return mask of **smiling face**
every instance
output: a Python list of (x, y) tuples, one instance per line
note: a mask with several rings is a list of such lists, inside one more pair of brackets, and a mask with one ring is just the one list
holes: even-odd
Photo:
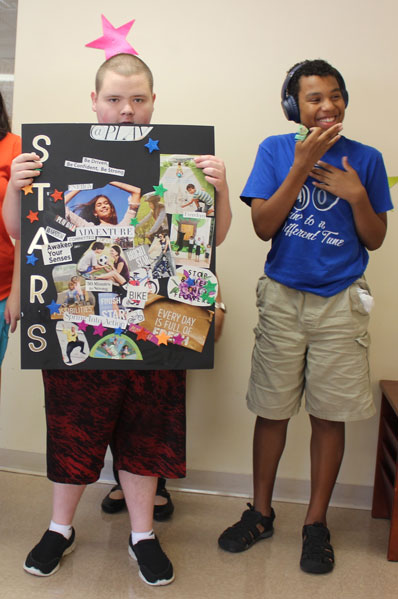
[(98, 217), (102, 221), (107, 221), (111, 216), (112, 212), (112, 207), (107, 197), (100, 196), (95, 203), (94, 215)]
[(323, 77), (313, 75), (300, 77), (299, 82), (298, 100), (300, 113), (300, 122), (308, 128), (315, 127), (319, 127), (325, 130), (338, 123), (343, 122), (345, 111), (345, 103), (338, 83), (335, 77), (330, 75)]
[(154, 108), (154, 103), (156, 96), (151, 91), (150, 85), (146, 74), (142, 73), (126, 76), (109, 70), (105, 73), (99, 93), (92, 92), (91, 96), (93, 111), (97, 113), (98, 122), (102, 124), (128, 123), (133, 124), (149, 124), (151, 119)]

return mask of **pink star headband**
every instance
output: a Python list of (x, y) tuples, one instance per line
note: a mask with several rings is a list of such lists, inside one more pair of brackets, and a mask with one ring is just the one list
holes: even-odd
[(138, 52), (126, 41), (126, 37), (135, 21), (134, 19), (117, 28), (116, 28), (108, 21), (104, 15), (101, 14), (103, 31), (103, 35), (95, 40), (86, 44), (85, 46), (104, 50), (106, 59), (108, 59), (117, 54), (124, 53), (138, 55)]

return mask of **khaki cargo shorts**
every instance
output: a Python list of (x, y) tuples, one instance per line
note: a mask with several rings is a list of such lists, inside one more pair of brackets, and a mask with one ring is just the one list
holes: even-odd
[(375, 411), (370, 383), (368, 356), (369, 336), (367, 331), (369, 316), (359, 293), (371, 294), (364, 278), (359, 279), (349, 287), (336, 295), (327, 298), (287, 287), (264, 275), (259, 279), (257, 290), (258, 323), (255, 329), (255, 344), (252, 356), (252, 367), (247, 396), (248, 408), (260, 417), (278, 420), (289, 418), (299, 411), (303, 394), (307, 412), (318, 418), (336, 421), (363, 420), (374, 415)]

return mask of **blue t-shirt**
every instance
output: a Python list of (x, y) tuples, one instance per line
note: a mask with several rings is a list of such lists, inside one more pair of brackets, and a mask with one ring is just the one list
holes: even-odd
[[(267, 276), (289, 287), (327, 297), (337, 294), (351, 284), (364, 273), (369, 259), (367, 251), (357, 235), (351, 207), (348, 202), (326, 191), (316, 188), (312, 183), (312, 178), (308, 177), (287, 219), (272, 240), (272, 246), (267, 256), (264, 270)], [(376, 213), (389, 211), (392, 207), (387, 177), (381, 153), (372, 147), (342, 137), (321, 159), (325, 162), (342, 169), (342, 157), (347, 156), (350, 165), (356, 170)], [(295, 143), (294, 134), (269, 137), (260, 144), (254, 166), (240, 198), (249, 205), (253, 198), (268, 199), (276, 192), (287, 176), (294, 160)]]

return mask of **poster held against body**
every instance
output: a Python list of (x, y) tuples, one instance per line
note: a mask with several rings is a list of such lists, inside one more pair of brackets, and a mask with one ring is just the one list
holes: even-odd
[(186, 369), (209, 368), (213, 367), (213, 322), (217, 283), (215, 275), (215, 211), (214, 190), (194, 163), (195, 155), (214, 154), (214, 132), (212, 127), (155, 125), (151, 126), (70, 124), (22, 125), (23, 152), (37, 151), (43, 163), (42, 172), (35, 182), (21, 191), (21, 308), (22, 368), (43, 369)]

